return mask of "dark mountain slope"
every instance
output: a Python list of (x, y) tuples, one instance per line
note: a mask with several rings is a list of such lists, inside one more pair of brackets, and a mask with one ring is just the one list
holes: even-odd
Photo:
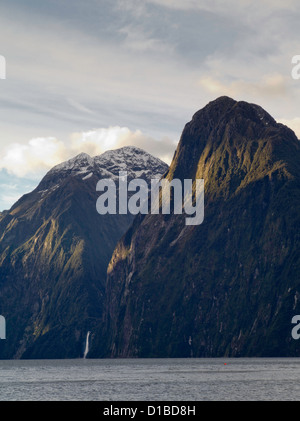
[(156, 215), (138, 216), (133, 225), (116, 247), (108, 269), (106, 313), (106, 330), (102, 341), (91, 355), (133, 357), (174, 357), (263, 356), (291, 356), (300, 355), (299, 345), (291, 336), (293, 314), (300, 314), (300, 251), (300, 152), (299, 141), (290, 129), (278, 123), (259, 106), (221, 96), (196, 113), (184, 129), (172, 163), (166, 176), (170, 181), (174, 178), (205, 178), (205, 221), (200, 226), (185, 226), (185, 215)]
[(96, 210), (96, 201), (99, 195), (95, 188), (99, 179), (106, 178), (116, 179), (121, 169), (128, 171), (128, 181), (138, 175), (150, 182), (151, 177), (162, 175), (167, 169), (167, 165), (138, 148), (128, 147), (113, 151), (109, 151), (98, 157), (92, 158), (85, 154), (81, 154), (49, 171), (34, 191), (22, 197), (0, 220), (0, 313), (7, 318), (7, 340), (0, 343), (0, 358), (67, 358), (80, 357), (83, 352), (87, 331), (92, 331), (92, 340), (94, 329), (102, 318), (103, 304), (107, 266), (114, 248), (118, 240), (130, 225), (133, 219), (132, 215), (99, 215)]

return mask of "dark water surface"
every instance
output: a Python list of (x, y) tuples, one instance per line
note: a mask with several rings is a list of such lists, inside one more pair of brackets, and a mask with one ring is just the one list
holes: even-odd
[(206, 400), (231, 401), (261, 400), (265, 401), (278, 400), (300, 400), (300, 359), (295, 358), (284, 359), (159, 359), (79, 360), (0, 360), (0, 401), (52, 401), (105, 401), (202, 401)]

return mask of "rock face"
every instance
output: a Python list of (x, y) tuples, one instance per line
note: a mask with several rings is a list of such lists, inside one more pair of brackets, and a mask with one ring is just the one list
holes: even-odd
[(300, 356), (300, 345), (291, 337), (292, 317), (300, 312), (300, 144), (293, 131), (276, 121), (259, 106), (222, 96), (197, 112), (184, 129), (170, 168), (165, 177), (169, 179), (201, 178), (205, 179), (205, 221), (199, 226), (185, 226), (183, 215), (155, 215), (137, 216), (133, 224), (117, 245), (109, 265), (106, 291), (105, 330), (102, 334), (102, 339), (92, 350), (93, 356), (130, 357), (143, 357)]
[(135, 177), (144, 178), (149, 184), (151, 178), (160, 177), (169, 167), (162, 161), (135, 147), (124, 147), (93, 158), (86, 154), (81, 154), (70, 160), (55, 167), (48, 172), (34, 191), (25, 195), (9, 210), (0, 214), (0, 314), (6, 317), (7, 327), (7, 341), (0, 341), (0, 358), (76, 358), (83, 355), (87, 332), (92, 331), (90, 340), (92, 343), (94, 327), (99, 325), (102, 315), (107, 265), (117, 242), (133, 221), (133, 215), (99, 215), (96, 210), (96, 202), (99, 194), (96, 190), (97, 181), (104, 178), (117, 179), (120, 170), (128, 171), (128, 181)]

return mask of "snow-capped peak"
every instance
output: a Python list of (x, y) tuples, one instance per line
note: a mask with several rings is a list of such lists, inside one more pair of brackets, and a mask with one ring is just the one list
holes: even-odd
[(76, 156), (66, 161), (59, 164), (52, 168), (49, 172), (53, 172), (71, 170), (76, 170), (80, 169), (85, 166), (93, 166), (94, 162), (92, 157), (86, 153), (81, 153)]
[(119, 176), (119, 171), (127, 171), (128, 179), (139, 178), (144, 178), (148, 180), (162, 176), (168, 168), (167, 164), (141, 149), (133, 146), (127, 146), (113, 150), (109, 150), (98, 156), (92, 157), (86, 153), (81, 153), (72, 158), (53, 167), (46, 175), (38, 186), (38, 191), (46, 191), (60, 185), (63, 180), (70, 176), (80, 176), (81, 180), (85, 181), (89, 179), (94, 175), (99, 179), (104, 178), (115, 178)]

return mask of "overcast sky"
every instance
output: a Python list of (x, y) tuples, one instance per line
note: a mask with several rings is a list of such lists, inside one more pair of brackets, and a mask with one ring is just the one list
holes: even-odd
[(0, 54), (6, 58), (6, 79), (0, 81), (0, 210), (10, 207), (19, 196), (35, 187), (40, 178), (54, 165), (81, 152), (97, 155), (109, 149), (131, 144), (139, 146), (169, 163), (184, 126), (192, 117), (195, 112), (219, 96), (226, 95), (261, 105), (276, 119), (290, 126), (300, 138), (300, 81), (291, 78), (292, 57), (300, 53), (300, 5), (298, 0), (248, 0), (22, 0), (2, 0), (0, 6)]

